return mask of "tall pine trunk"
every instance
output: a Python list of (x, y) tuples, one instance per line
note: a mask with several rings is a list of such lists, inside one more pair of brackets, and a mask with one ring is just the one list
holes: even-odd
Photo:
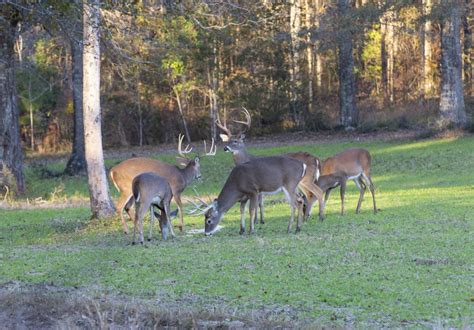
[[(83, 106), (83, 54), (82, 43), (73, 39), (71, 42), (72, 70), (72, 91), (74, 114), (74, 131), (72, 152), (66, 166), (65, 173), (69, 175), (82, 175), (86, 173), (85, 147), (84, 138)], [(82, 35), (82, 22), (81, 24), (81, 37)]]
[(432, 52), (432, 42), (433, 36), (431, 18), (428, 16), (431, 14), (432, 6), (432, 0), (423, 0), (423, 12), (425, 17), (425, 21), (423, 25), (423, 31), (422, 35), (423, 39), (423, 86), (422, 94), (424, 99), (428, 99), (433, 97), (434, 91), (433, 73)]
[(301, 114), (299, 98), (301, 91), (301, 79), (299, 58), (300, 44), (299, 33), (301, 29), (301, 0), (292, 0), (290, 3), (290, 24), (291, 46), (291, 54), (290, 85), (291, 103), (291, 107), (293, 114), (293, 119), (296, 126), (300, 126), (301, 120)]
[[(23, 171), (23, 158), (20, 139), (19, 120), (19, 110), (17, 102), (17, 96), (15, 72), (15, 55), (14, 50), (16, 38), (18, 19), (19, 14), (9, 5), (3, 4), (0, 8), (0, 180), (5, 176), (13, 175), (15, 179), (17, 192), (21, 194), (25, 191), (25, 187)], [(0, 182), (3, 185), (9, 182)]]
[(461, 15), (460, 0), (454, 0), (444, 6), (446, 15), (442, 20), (441, 25), (441, 85), (440, 108), (440, 117), (437, 124), (441, 128), (446, 128), (450, 126), (463, 126), (466, 122), (465, 106), (464, 102), (462, 78), (462, 65), (460, 32), (461, 26)]
[(347, 16), (350, 9), (351, 0), (338, 0), (338, 10), (340, 29), (337, 38), (338, 48), (339, 52), (338, 57), (339, 69), (339, 89), (340, 111), (340, 124), (346, 129), (352, 129), (356, 127), (358, 123), (358, 111), (356, 105), (356, 91), (354, 71), (353, 42), (350, 27), (350, 21)]
[(100, 57), (99, 34), (100, 15), (99, 0), (84, 0), (84, 36), (83, 57), (84, 65), (83, 78), (84, 90), (83, 95), (85, 152), (86, 158), (92, 218), (104, 218), (114, 215), (114, 209), (109, 196), (108, 184), (105, 171), (102, 145), (101, 122), (100, 91)]

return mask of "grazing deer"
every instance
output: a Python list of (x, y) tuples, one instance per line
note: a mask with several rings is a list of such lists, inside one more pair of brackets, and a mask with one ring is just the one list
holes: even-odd
[[(157, 160), (141, 157), (128, 159), (113, 167), (110, 171), (110, 177), (120, 194), (117, 204), (117, 208), (123, 227), (125, 234), (128, 234), (128, 226), (123, 215), (124, 208), (132, 220), (134, 217), (131, 207), (134, 201), (132, 191), (132, 180), (138, 175), (145, 172), (151, 172), (159, 175), (166, 179), (170, 184), (174, 200), (178, 206), (180, 219), (180, 231), (184, 230), (183, 207), (181, 199), (181, 195), (185, 188), (195, 179), (201, 179), (200, 164), (200, 157), (197, 156), (191, 159), (185, 156), (193, 150), (189, 145), (182, 151), (182, 141), (185, 136), (179, 135), (178, 152), (183, 157), (177, 157), (178, 161), (183, 168)], [(215, 155), (216, 151), (213, 139), (209, 152), (205, 151), (205, 155)]]
[(337, 173), (324, 175), (319, 177), (316, 181), (317, 186), (325, 193), (325, 200), (326, 202), (331, 190), (340, 186), (341, 208), (341, 215), (345, 214), (344, 202), (345, 198), (346, 185), (347, 179), (347, 175), (342, 172), (335, 172)]
[[(150, 227), (148, 241), (151, 241), (154, 219), (155, 216), (159, 217), (159, 222), (163, 240), (167, 239), (169, 229), (173, 238), (175, 237), (170, 218), (170, 203), (173, 195), (170, 185), (166, 179), (152, 172), (146, 172), (134, 177), (132, 184), (132, 188), (133, 198), (135, 202), (135, 212), (133, 238), (132, 245), (136, 242), (135, 238), (138, 224), (139, 230), (140, 243), (143, 244), (143, 219), (147, 211), (150, 210)], [(153, 207), (157, 207), (161, 211), (159, 215), (154, 212)]]
[(298, 209), (298, 220), (295, 232), (299, 232), (301, 228), (302, 212), (302, 198), (298, 196), (296, 189), (300, 181), (304, 176), (306, 169), (306, 165), (302, 162), (292, 158), (280, 156), (272, 156), (258, 158), (245, 163), (238, 165), (233, 168), (216, 200), (205, 208), (201, 213), (205, 213), (205, 234), (210, 235), (215, 232), (217, 226), (225, 214), (235, 203), (240, 202), (241, 223), (240, 224), (240, 234), (245, 233), (245, 204), (250, 200), (250, 223), (249, 234), (254, 233), (254, 221), (259, 193), (275, 193), (280, 191), (284, 192), (290, 204), (291, 210), (291, 216), (288, 225), (288, 232), (290, 232), (294, 218), (295, 207)]
[[(350, 148), (324, 160), (321, 165), (321, 176), (339, 173), (346, 173), (346, 180), (353, 180), (359, 189), (360, 193), (358, 204), (356, 209), (356, 213), (359, 213), (364, 194), (367, 187), (368, 186), (372, 194), (374, 214), (378, 213), (377, 212), (375, 197), (375, 187), (371, 179), (370, 173), (371, 167), (371, 155), (367, 150), (359, 148)], [(311, 196), (308, 200), (308, 208), (315, 200)], [(324, 203), (326, 203), (329, 197), (330, 189), (325, 195), (325, 199)]]
[[(299, 187), (307, 200), (310, 196), (314, 200), (311, 205), (305, 208), (304, 220), (306, 220), (310, 215), (312, 206), (316, 200), (320, 200), (320, 219), (322, 220), (321, 216), (322, 198), (322, 193), (318, 187), (314, 185), (314, 181), (319, 177), (320, 159), (306, 152), (295, 152), (281, 155), (301, 160), (307, 165), (307, 170), (305, 176), (300, 182)], [(245, 138), (245, 130), (241, 129), (236, 135), (227, 127), (226, 122), (222, 123), (218, 117), (215, 124), (222, 130), (224, 134), (219, 134), (223, 142), (228, 142), (224, 148), (224, 151), (233, 153), (234, 164), (238, 165), (260, 157), (249, 154), (246, 148), (244, 140)], [(251, 125), (251, 115), (245, 107), (242, 111), (245, 117), (245, 121), (232, 120), (236, 123), (242, 124), (248, 129)], [(260, 210), (260, 223), (264, 224), (264, 210), (263, 195), (260, 193), (258, 200), (258, 206)], [(316, 194), (312, 194), (311, 191), (316, 191)], [(254, 221), (257, 222), (257, 216)]]

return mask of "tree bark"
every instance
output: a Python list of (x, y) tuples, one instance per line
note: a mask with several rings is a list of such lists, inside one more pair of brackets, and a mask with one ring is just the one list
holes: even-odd
[(425, 17), (425, 21), (423, 25), (423, 31), (422, 35), (423, 43), (423, 98), (426, 99), (433, 97), (434, 89), (433, 75), (432, 50), (432, 25), (431, 20), (428, 16), (431, 14), (432, 6), (432, 0), (423, 0), (423, 12)]
[(99, 34), (100, 15), (99, 0), (84, 0), (84, 6), (83, 10), (84, 16), (84, 36), (83, 59), (84, 63), (83, 76), (84, 91), (83, 96), (85, 154), (86, 158), (92, 218), (98, 219), (108, 217), (114, 215), (114, 209), (109, 196), (108, 184), (105, 171), (102, 145), (101, 122), (100, 91), (100, 57)]
[(464, 56), (464, 61), (463, 68), (464, 74), (463, 76), (466, 95), (472, 96), (474, 95), (473, 82), (473, 60), (474, 55), (473, 48), (473, 42), (472, 25), (474, 21), (472, 18), (471, 0), (465, 0), (465, 11), (463, 17), (464, 42), (463, 46)]
[(19, 118), (19, 110), (17, 102), (17, 96), (15, 70), (15, 55), (14, 50), (16, 38), (17, 26), (19, 22), (19, 13), (10, 6), (4, 4), (0, 9), (0, 177), (5, 176), (13, 175), (16, 182), (16, 191), (20, 194), (24, 193), (25, 189), (23, 170), (23, 158), (20, 139)]
[(339, 89), (340, 111), (340, 124), (346, 129), (352, 129), (356, 127), (358, 123), (358, 111), (356, 105), (356, 92), (354, 70), (353, 43), (350, 28), (350, 21), (346, 16), (350, 8), (351, 0), (338, 0), (338, 9), (340, 29), (337, 40), (339, 53), (338, 55), (339, 69)]
[[(311, 41), (311, 33), (307, 32), (306, 39), (306, 51), (307, 73), (308, 84), (307, 87), (308, 93), (307, 97), (308, 101), (308, 112), (313, 112), (313, 82), (314, 78), (313, 67), (313, 47)], [(312, 18), (313, 14), (313, 7), (311, 3), (312, 0), (305, 0), (305, 26), (308, 31), (312, 28), (313, 22)]]
[(393, 12), (388, 12), (382, 17), (381, 24), (381, 29), (382, 33), (381, 38), (381, 51), (382, 87), (384, 94), (384, 103), (390, 103), (394, 101), (394, 83), (393, 79), (394, 69), (394, 47), (395, 42), (394, 39), (394, 30), (393, 26), (394, 22)]
[(291, 107), (293, 114), (293, 119), (297, 127), (300, 126), (300, 120), (301, 114), (298, 95), (301, 93), (301, 83), (299, 59), (300, 57), (299, 50), (300, 52), (300, 46), (299, 33), (301, 29), (301, 0), (292, 0), (290, 3), (290, 24), (291, 46), (291, 58), (290, 81)]
[(437, 124), (441, 128), (447, 128), (450, 126), (463, 126), (466, 122), (465, 106), (463, 93), (462, 74), (461, 40), (460, 36), (461, 20), (460, 0), (455, 0), (450, 4), (446, 4), (444, 8), (446, 15), (442, 20), (441, 25), (441, 85), (440, 108), (440, 117)]
[[(84, 140), (83, 95), (83, 54), (82, 43), (73, 39), (71, 42), (72, 70), (72, 91), (74, 114), (74, 131), (72, 152), (65, 169), (65, 173), (69, 175), (82, 175), (86, 174), (85, 145)], [(81, 22), (80, 34), (82, 37), (82, 24)]]

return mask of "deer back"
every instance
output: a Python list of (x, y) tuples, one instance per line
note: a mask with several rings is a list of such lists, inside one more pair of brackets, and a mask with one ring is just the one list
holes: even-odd
[(169, 183), (174, 194), (183, 190), (185, 185), (185, 180), (182, 173), (183, 171), (176, 166), (157, 160), (141, 157), (133, 158), (126, 160), (115, 166), (110, 171), (110, 176), (117, 189), (121, 192), (131, 192), (133, 179), (138, 175), (147, 172), (152, 172), (165, 178)]
[(161, 176), (151, 172), (146, 172), (141, 174), (140, 174), (133, 179), (132, 186), (132, 190), (135, 200), (147, 204), (151, 203), (158, 198), (163, 205), (169, 204), (172, 197), (172, 193), (171, 188), (167, 180)]
[(358, 175), (363, 172), (370, 173), (371, 159), (370, 153), (367, 150), (359, 148), (351, 148), (353, 149), (348, 149), (331, 157), (327, 159), (322, 163), (321, 170), (321, 175), (332, 174), (338, 172), (342, 172), (346, 173), (348, 177)]

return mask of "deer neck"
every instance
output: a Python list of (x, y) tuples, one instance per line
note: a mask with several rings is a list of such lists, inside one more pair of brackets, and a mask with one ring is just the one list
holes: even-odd
[(251, 157), (248, 153), (245, 147), (243, 149), (236, 151), (238, 152), (233, 153), (233, 158), (236, 165), (245, 163), (249, 161)]
[(180, 172), (181, 173), (186, 185), (189, 185), (194, 179), (195, 174), (194, 173), (194, 167), (189, 165), (182, 169), (178, 167), (177, 167)]
[(219, 213), (223, 214), (227, 212), (235, 203), (239, 201), (241, 195), (235, 188), (227, 186), (228, 187), (224, 186), (223, 190), (222, 190), (217, 199), (217, 208)]

